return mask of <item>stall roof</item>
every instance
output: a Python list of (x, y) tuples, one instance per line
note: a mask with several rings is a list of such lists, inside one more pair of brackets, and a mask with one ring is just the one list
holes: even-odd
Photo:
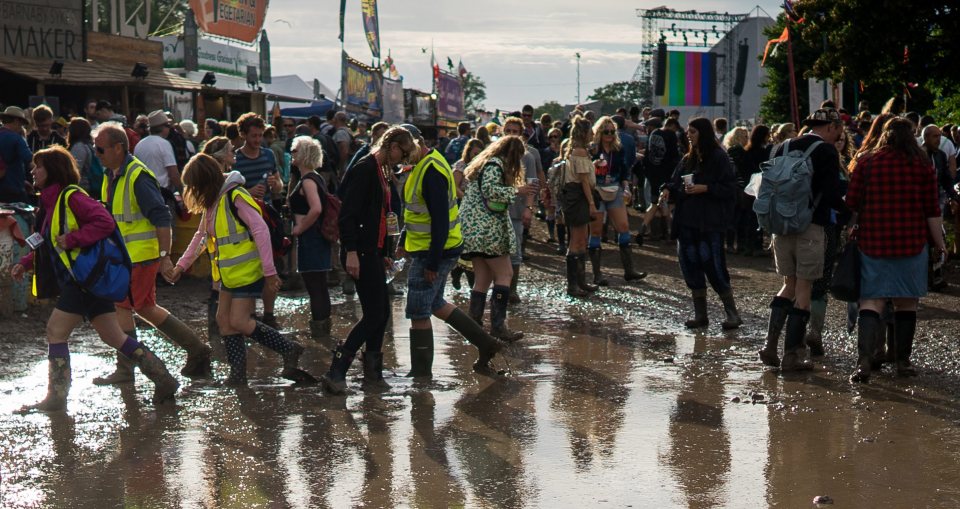
[(160, 69), (148, 69), (148, 75), (144, 80), (131, 77), (132, 68), (110, 63), (90, 61), (84, 62), (64, 62), (61, 77), (55, 77), (48, 74), (53, 61), (41, 60), (15, 59), (0, 56), (0, 67), (8, 72), (48, 84), (80, 85), (87, 86), (145, 86), (177, 90), (198, 90), (202, 87), (197, 83)]

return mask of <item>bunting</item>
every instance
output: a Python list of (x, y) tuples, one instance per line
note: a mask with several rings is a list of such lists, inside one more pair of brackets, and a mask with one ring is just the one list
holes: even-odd
[(778, 45), (781, 43), (787, 42), (789, 39), (789, 29), (785, 27), (781, 35), (776, 39), (769, 40), (766, 46), (761, 64), (761, 67), (763, 67), (767, 58), (769, 52), (772, 45)]

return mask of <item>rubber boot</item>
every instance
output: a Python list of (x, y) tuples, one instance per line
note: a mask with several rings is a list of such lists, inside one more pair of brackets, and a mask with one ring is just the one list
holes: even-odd
[(592, 248), (588, 250), (592, 266), (593, 282), (595, 285), (603, 287), (605, 286), (609, 286), (609, 281), (602, 276), (601, 269), (601, 256), (602, 252), (600, 248)]
[(897, 311), (895, 314), (895, 363), (897, 375), (903, 377), (908, 377), (917, 376), (917, 372), (910, 361), (916, 328), (916, 311)]
[(808, 371), (813, 369), (813, 365), (806, 357), (806, 348), (803, 342), (806, 334), (806, 329), (810, 314), (808, 311), (792, 307), (787, 313), (787, 318), (785, 326), (784, 355), (780, 365), (781, 372)]
[(432, 377), (432, 369), (434, 345), (433, 344), (433, 329), (409, 329), (410, 345), (411, 369), (406, 377), (421, 378), (428, 378)]
[(872, 358), (877, 342), (880, 338), (884, 325), (879, 314), (871, 310), (861, 310), (859, 313), (858, 324), (858, 358), (857, 367), (850, 377), (850, 381), (854, 383), (868, 383), (871, 375), (872, 367)]
[(827, 307), (827, 300), (824, 298), (811, 301), (811, 313), (806, 336), (804, 342), (810, 350), (811, 357), (821, 357), (825, 355), (822, 337), (825, 320), (825, 315)]
[(70, 362), (69, 357), (58, 357), (48, 359), (48, 390), (45, 398), (37, 403), (21, 407), (16, 413), (24, 414), (36, 411), (41, 412), (53, 412), (62, 411), (66, 409), (67, 398), (72, 380)]
[(173, 400), (177, 390), (181, 384), (170, 374), (162, 360), (152, 353), (142, 342), (139, 347), (133, 353), (131, 357), (135, 365), (154, 383), (155, 387), (152, 403), (158, 405), (166, 401)]
[(246, 364), (246, 348), (244, 336), (240, 334), (234, 334), (223, 337), (223, 343), (228, 363), (230, 367), (230, 372), (224, 384), (233, 387), (245, 386), (247, 383)]
[(297, 383), (314, 383), (318, 380), (299, 367), (299, 359), (304, 351), (304, 347), (296, 342), (285, 339), (278, 331), (257, 321), (255, 329), (251, 336), (253, 340), (280, 354), (283, 360), (283, 367), (280, 376)]
[(333, 357), (328, 372), (321, 377), (321, 381), (324, 388), (327, 392), (336, 395), (343, 395), (346, 391), (346, 376), (354, 357), (345, 350), (342, 343), (339, 342), (333, 353)]
[(477, 348), (479, 354), (478, 359), (473, 366), (474, 371), (484, 374), (493, 374), (494, 372), (489, 363), (493, 358), (505, 345), (505, 344), (484, 331), (475, 321), (458, 309), (454, 310), (447, 319), (446, 323), (463, 336), (466, 340)]
[(622, 265), (624, 269), (624, 280), (630, 282), (630, 281), (641, 280), (648, 275), (644, 272), (638, 272), (633, 269), (633, 261), (629, 244), (619, 246), (619, 251)]
[(786, 322), (788, 311), (792, 306), (791, 300), (781, 297), (775, 297), (770, 304), (770, 316), (768, 324), (768, 330), (765, 342), (765, 347), (758, 352), (759, 357), (763, 364), (774, 367), (779, 367), (781, 364), (778, 354), (779, 339)]
[(474, 288), (475, 278), (475, 274), (473, 270), (465, 270), (465, 272), (468, 284), (470, 288)]
[(473, 291), (471, 293), (471, 298), (469, 306), (469, 317), (475, 322), (482, 327), (487, 296), (487, 292)]
[(157, 325), (157, 329), (168, 338), (187, 352), (187, 360), (180, 373), (185, 377), (194, 378), (208, 378), (212, 375), (211, 364), (211, 357), (212, 351), (210, 347), (201, 341), (194, 331), (172, 314), (168, 314), (167, 318), (161, 323)]
[(346, 274), (343, 279), (342, 286), (342, 291), (345, 296), (350, 296), (355, 295), (356, 291), (356, 284), (352, 277)]
[(311, 336), (314, 340), (322, 341), (331, 338), (332, 318), (329, 317), (321, 320), (311, 320), (309, 324)]
[(694, 319), (688, 320), (684, 323), (686, 328), (693, 329), (707, 327), (709, 323), (707, 312), (707, 308), (706, 289), (699, 289), (697, 290), (692, 290), (692, 295), (694, 307), (695, 315)]
[(390, 390), (391, 386), (385, 382), (382, 372), (383, 370), (383, 352), (377, 352), (365, 351), (362, 356), (363, 368), (363, 376), (362, 387), (364, 391), (382, 393)]
[(509, 304), (517, 304), (522, 301), (517, 292), (517, 288), (520, 274), (521, 265), (512, 265), (513, 273), (510, 285)]
[[(134, 364), (132, 360), (118, 351), (116, 353), (116, 367), (114, 372), (108, 375), (101, 377), (97, 377), (93, 379), (92, 383), (99, 386), (110, 385), (125, 383), (131, 383), (135, 380), (134, 371)], [(129, 332), (128, 335), (133, 336)]]
[(732, 290), (720, 295), (723, 305), (726, 317), (721, 326), (723, 330), (730, 330), (739, 328), (743, 322), (737, 308), (734, 296)]
[(557, 225), (557, 238), (558, 242), (557, 253), (562, 255), (567, 253), (567, 245), (566, 241), (567, 235), (567, 227), (564, 225)]
[(582, 298), (587, 296), (590, 294), (584, 289), (580, 288), (578, 281), (578, 276), (579, 264), (576, 255), (566, 255), (566, 262), (567, 288), (567, 293), (569, 296)]
[(493, 298), (491, 304), (491, 329), (490, 334), (495, 337), (504, 341), (510, 342), (514, 342), (523, 338), (523, 333), (518, 331), (513, 331), (508, 328), (506, 324), (507, 312), (507, 303), (509, 292), (508, 288), (501, 286), (494, 286), (493, 293)]
[(459, 264), (452, 269), (450, 274), (451, 280), (451, 285), (455, 290), (460, 290), (462, 286), (461, 282), (464, 270)]
[(588, 292), (598, 292), (599, 286), (587, 283), (586, 274), (586, 253), (580, 253), (576, 255), (578, 268), (577, 269), (577, 281), (580, 288)]

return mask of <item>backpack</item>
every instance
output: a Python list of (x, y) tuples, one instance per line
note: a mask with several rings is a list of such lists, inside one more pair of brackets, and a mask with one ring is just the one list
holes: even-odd
[[(282, 215), (271, 204), (267, 203), (262, 200), (254, 198), (254, 200), (260, 208), (261, 215), (268, 229), (270, 237), (272, 251), (275, 257), (284, 257), (292, 244), (289, 238), (285, 235)], [(230, 198), (228, 201), (231, 213), (249, 232), (251, 230), (239, 215), (234, 200), (236, 192), (240, 192), (238, 186), (230, 191)]]
[(550, 167), (547, 172), (547, 182), (548, 188), (552, 196), (558, 197), (561, 191), (564, 172), (567, 164), (566, 160), (561, 160)]
[(314, 181), (318, 188), (323, 209), (320, 217), (314, 224), (324, 238), (329, 242), (334, 243), (339, 240), (339, 215), (342, 205), (340, 198), (335, 195), (328, 192), (322, 177), (314, 172), (310, 172), (303, 177)]
[(756, 214), (761, 228), (771, 234), (780, 235), (796, 234), (805, 231), (811, 223), (814, 209), (818, 206), (821, 196), (814, 197), (812, 191), (813, 168), (809, 156), (823, 141), (817, 140), (804, 153), (798, 150), (790, 151), (789, 140), (784, 142), (782, 154), (760, 165), (762, 176), (757, 197), (753, 205), (753, 210)]
[(320, 171), (335, 173), (340, 165), (339, 151), (331, 136), (321, 132), (313, 137), (320, 143), (323, 153), (323, 164)]
[[(107, 237), (90, 246), (81, 248), (78, 256), (74, 259), (70, 251), (66, 252), (71, 265), (68, 271), (72, 279), (83, 289), (94, 296), (113, 302), (120, 302), (129, 297), (131, 279), (132, 263), (126, 248), (119, 228), (115, 223), (113, 232)], [(74, 192), (86, 193), (78, 186), (68, 186), (59, 199), (58, 210), (61, 231), (67, 232), (66, 206), (70, 195)]]

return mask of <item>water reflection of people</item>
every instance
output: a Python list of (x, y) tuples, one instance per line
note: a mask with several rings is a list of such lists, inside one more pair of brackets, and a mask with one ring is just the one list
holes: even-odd
[(464, 489), (453, 475), (446, 451), (446, 433), (438, 433), (436, 426), (435, 401), (432, 392), (417, 392), (410, 395), (411, 406), (410, 411), (412, 430), (409, 447), (411, 475), (414, 483), (414, 490), (411, 505), (415, 507), (451, 507), (464, 506), (466, 501)]

